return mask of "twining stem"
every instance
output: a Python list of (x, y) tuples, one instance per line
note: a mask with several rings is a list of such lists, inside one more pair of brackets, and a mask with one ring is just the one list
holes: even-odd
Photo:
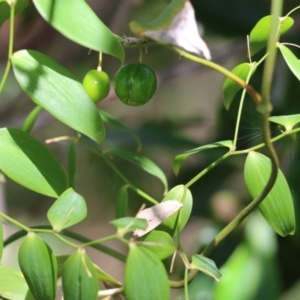
[(11, 66), (11, 59), (13, 52), (14, 33), (14, 21), (15, 7), (16, 3), (15, 2), (11, 4), (10, 12), (9, 39), (8, 54), (8, 58), (6, 66), (2, 79), (0, 83), (0, 94), (1, 94), (8, 76)]
[[(223, 240), (264, 200), (274, 185), (278, 174), (278, 161), (276, 152), (271, 141), (271, 136), (269, 122), (268, 120), (272, 107), (270, 100), (270, 95), (277, 50), (276, 44), (278, 27), (277, 25), (278, 19), (282, 11), (282, 0), (273, 0), (272, 2), (271, 13), (272, 17), (271, 28), (267, 48), (268, 55), (266, 59), (263, 76), (262, 89), (262, 101), (258, 104), (257, 109), (262, 117), (262, 130), (264, 143), (270, 157), (272, 169), (268, 182), (260, 194), (244, 209), (222, 230), (221, 230), (211, 242), (200, 254), (207, 257), (215, 247)], [(170, 286), (173, 288), (182, 288), (185, 284), (185, 279), (180, 281), (170, 281)], [(189, 272), (188, 279), (190, 281), (195, 277), (198, 271), (194, 269)]]
[(228, 78), (232, 80), (237, 84), (247, 91), (256, 104), (260, 103), (262, 99), (261, 95), (251, 86), (248, 84), (242, 79), (230, 71), (218, 64), (199, 57), (189, 53), (176, 47), (171, 45), (167, 47), (178, 53), (183, 57), (187, 59), (208, 67), (224, 75)]
[(3, 213), (4, 212), (0, 212), (0, 218), (1, 216), (4, 220), (5, 219), (16, 226), (24, 230), (25, 232), (26, 233), (30, 231), (31, 229), (28, 227), (19, 222)]

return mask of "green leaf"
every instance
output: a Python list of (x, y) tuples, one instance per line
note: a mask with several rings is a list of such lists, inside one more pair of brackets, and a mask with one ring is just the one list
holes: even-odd
[(201, 255), (195, 254), (192, 257), (192, 263), (190, 264), (190, 268), (195, 269), (197, 269), (204, 273), (213, 278), (217, 281), (219, 281), (219, 279), (222, 275), (218, 269), (214, 261), (208, 258)]
[(87, 208), (86, 203), (83, 197), (77, 193), (71, 188), (69, 188), (55, 201), (48, 211), (47, 217), (53, 228), (54, 232), (59, 232), (63, 229), (67, 228), (73, 225), (78, 223), (86, 217), (87, 213)]
[(86, 253), (84, 249), (80, 248), (68, 258), (63, 267), (62, 279), (62, 283), (64, 296), (64, 300), (80, 300), (84, 299), (88, 300), (96, 300), (99, 288), (99, 284), (96, 270), (90, 259)]
[(125, 268), (124, 289), (125, 295), (127, 300), (138, 300), (136, 299), (151, 300), (155, 299), (164, 300), (170, 300), (170, 291), (167, 273), (164, 266), (157, 256), (154, 253), (143, 246), (139, 246), (134, 243), (129, 243), (129, 253), (127, 259)]
[(176, 175), (178, 174), (181, 167), (184, 161), (191, 155), (196, 154), (202, 151), (213, 148), (224, 147), (231, 149), (233, 145), (232, 141), (228, 140), (229, 141), (223, 141), (217, 142), (210, 144), (198, 147), (188, 151), (182, 154), (177, 155), (174, 159), (173, 162), (173, 169)]
[(95, 265), (94, 264), (95, 271), (96, 269), (97, 277), (97, 278), (103, 282), (108, 283), (109, 283), (109, 285), (114, 287), (118, 287), (122, 286), (122, 283), (121, 283), (116, 279), (100, 268), (99, 266)]
[(117, 219), (122, 218), (126, 216), (126, 214), (128, 203), (128, 187), (129, 186), (126, 185), (122, 186), (117, 196), (116, 204), (115, 213)]
[(2, 128), (0, 131), (0, 168), (3, 173), (18, 183), (36, 192), (52, 197), (58, 197), (68, 186), (67, 179), (65, 171), (61, 165), (47, 148), (39, 142), (29, 135), (18, 129), (8, 128)]
[(109, 222), (111, 225), (115, 226), (118, 230), (118, 234), (120, 234), (122, 236), (129, 232), (131, 232), (137, 229), (145, 230), (147, 228), (148, 224), (148, 223), (145, 219), (141, 219), (132, 217), (124, 217), (122, 218), (113, 220)]
[(275, 116), (269, 117), (269, 121), (275, 123), (282, 125), (285, 129), (286, 133), (287, 132), (291, 131), (294, 127), (294, 126), (300, 122), (300, 114), (293, 114), (295, 115), (279, 116)]
[(2, 219), (0, 216), (0, 263), (1, 261), (1, 260), (3, 252), (3, 228), (2, 223)]
[(35, 122), (39, 115), (42, 109), (40, 106), (36, 106), (30, 113), (27, 117), (25, 121), (22, 126), (22, 130), (27, 133), (30, 133), (31, 130), (35, 123)]
[[(269, 36), (271, 27), (272, 17), (273, 16), (265, 16), (257, 22), (257, 23), (252, 30), (250, 34), (250, 47), (251, 57), (255, 54), (260, 50), (267, 45), (267, 43)], [(278, 28), (280, 28), (280, 34), (284, 34), (286, 32), (293, 26), (294, 22), (294, 20), (290, 17), (284, 17), (279, 19), (278, 20)]]
[(13, 300), (35, 300), (29, 290), (29, 288), (21, 272), (21, 271), (12, 268), (4, 265), (0, 264), (0, 296), (6, 299)]
[(146, 234), (151, 231), (155, 228), (170, 216), (172, 215), (180, 209), (183, 205), (180, 201), (174, 200), (167, 200), (153, 206), (140, 211), (137, 213), (136, 217), (139, 218), (147, 220), (148, 224), (146, 230), (135, 230), (134, 232), (134, 236), (136, 236), (140, 237)]
[(140, 154), (126, 150), (120, 149), (109, 149), (105, 151), (107, 152), (106, 153), (112, 154), (111, 155), (120, 157), (134, 164), (143, 169), (143, 170), (156, 177), (162, 182), (166, 192), (168, 188), (167, 178), (161, 169), (152, 161), (148, 158)]
[(100, 114), (103, 121), (104, 122), (115, 128), (128, 134), (136, 141), (137, 145), (137, 151), (140, 151), (141, 147), (141, 142), (138, 136), (133, 132), (126, 127), (118, 121), (111, 115), (108, 113), (104, 111), (100, 111)]
[(154, 230), (142, 238), (143, 244), (143, 246), (150, 250), (161, 260), (165, 259), (173, 254), (176, 250), (176, 245), (175, 245), (173, 240), (169, 234), (165, 232), (161, 231)]
[(34, 4), (41, 15), (47, 22), (63, 35), (69, 39), (81, 45), (90, 49), (108, 54), (116, 57), (123, 62), (124, 60), (124, 52), (123, 48), (114, 35), (102, 22), (84, 0), (75, 0), (77, 1), (69, 0), (60, 1), (46, 0), (33, 0)]
[[(6, 1), (2, 2), (0, 0), (0, 28), (1, 28), (4, 22), (10, 18), (10, 7)], [(15, 11), (15, 15), (19, 13), (24, 10), (27, 6), (28, 4), (28, 0), (18, 0), (16, 4)]]
[(78, 142), (78, 140), (73, 140), (75, 141), (72, 141), (69, 148), (68, 159), (68, 172), (69, 186), (73, 188), (75, 188), (76, 176), (77, 172), (76, 163), (77, 162), (76, 157), (76, 149)]
[(299, 81), (300, 79), (300, 62), (298, 59), (289, 48), (284, 45), (281, 44), (278, 46), (284, 59), (291, 71), (297, 78)]
[(15, 75), (20, 85), (26, 93), (36, 104), (40, 106), (66, 125), (86, 135), (98, 143), (104, 139), (105, 133), (103, 124), (97, 108), (85, 91), (81, 83), (75, 80), (74, 76), (55, 61), (43, 54), (36, 51), (26, 50), (21, 50), (13, 54), (12, 61)]
[[(227, 78), (224, 83), (223, 86), (223, 101), (224, 105), (227, 110), (229, 109), (232, 102), (237, 93), (243, 88), (231, 79)], [(239, 77), (245, 81), (246, 81), (250, 73), (250, 72), (254, 73), (254, 71), (256, 63), (255, 62), (251, 64), (247, 63), (243, 63), (235, 67), (231, 72)]]
[[(278, 176), (272, 189), (267, 196), (259, 206), (260, 211), (273, 230), (282, 236), (291, 235), (295, 233), (295, 216), (292, 196), (286, 180), (282, 172), (278, 169)], [(253, 198), (257, 197), (266, 185), (271, 173), (271, 162), (269, 158), (257, 152), (251, 151), (247, 157), (244, 173), (245, 180), (248, 190)]]
[(192, 210), (193, 200), (192, 195), (189, 189), (188, 189), (183, 185), (178, 185), (171, 189), (162, 200), (162, 203), (171, 200), (176, 200), (182, 203), (183, 207), (177, 212), (173, 214), (169, 217), (163, 221), (163, 223), (156, 229), (160, 230), (165, 231), (172, 236), (176, 235), (180, 231), (184, 228), (190, 216)]

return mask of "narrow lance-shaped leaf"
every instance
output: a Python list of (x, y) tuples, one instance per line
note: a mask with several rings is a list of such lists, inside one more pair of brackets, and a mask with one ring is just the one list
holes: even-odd
[(224, 147), (231, 149), (233, 145), (232, 141), (228, 140), (229, 141), (223, 141), (217, 142), (210, 144), (198, 147), (191, 150), (185, 152), (185, 153), (177, 155), (174, 159), (173, 162), (173, 169), (176, 175), (178, 174), (181, 167), (184, 161), (191, 155), (196, 154), (202, 151), (213, 148)]
[[(10, 18), (10, 7), (6, 1), (2, 2), (0, 0), (0, 28), (1, 28), (4, 22)], [(15, 15), (21, 12), (26, 8), (28, 4), (28, 0), (18, 0), (15, 7)]]
[(68, 186), (66, 172), (50, 151), (45, 146), (29, 135), (19, 129), (7, 128), (2, 128), (0, 131), (0, 168), (3, 173), (18, 183), (36, 192), (53, 197), (59, 196)]
[(189, 189), (188, 189), (183, 185), (178, 185), (171, 189), (165, 196), (162, 201), (162, 203), (171, 200), (175, 199), (183, 204), (180, 210), (173, 214), (169, 217), (165, 219), (161, 225), (159, 225), (158, 230), (166, 231), (168, 233), (172, 236), (176, 235), (180, 231), (184, 228), (190, 216), (192, 209), (193, 204), (193, 200), (192, 195)]
[(114, 35), (103, 23), (84, 0), (66, 0), (62, 1), (44, 0), (33, 0), (34, 4), (41, 15), (46, 21), (67, 38), (77, 43), (90, 49), (108, 54), (117, 57), (123, 62), (124, 58), (124, 52), (123, 48)]
[(25, 132), (30, 133), (31, 130), (35, 123), (35, 122), (39, 115), (42, 109), (42, 107), (38, 106), (36, 106), (29, 114), (24, 122), (22, 126), (22, 130)]
[[(232, 102), (237, 93), (243, 88), (231, 79), (227, 78), (224, 83), (223, 86), (223, 101), (224, 105), (227, 110), (229, 109)], [(239, 77), (245, 81), (246, 81), (249, 76), (250, 72), (254, 73), (255, 67), (255, 62), (251, 64), (247, 63), (243, 63), (235, 67), (231, 72)]]
[[(286, 180), (281, 170), (278, 170), (278, 175), (275, 183), (273, 187), (261, 204), (259, 206), (260, 211), (273, 230), (282, 236), (290, 235), (294, 234), (295, 228), (295, 216), (292, 196)], [(245, 180), (248, 190), (253, 198), (257, 197), (266, 185), (271, 173), (271, 162), (269, 158), (257, 152), (251, 151), (247, 157), (244, 173)]]
[(67, 189), (54, 203), (50, 208), (47, 214), (48, 219), (52, 226), (54, 231), (58, 232), (65, 228), (69, 227), (79, 222), (85, 218), (87, 214), (87, 210), (86, 203), (83, 197), (77, 193), (71, 188)]
[(86, 135), (95, 141), (99, 143), (104, 139), (105, 133), (103, 124), (97, 108), (85, 91), (81, 83), (76, 80), (72, 74), (56, 62), (47, 56), (37, 51), (23, 50), (13, 53), (12, 62), (16, 78), (22, 88), (33, 101), (51, 114), (56, 118), (68, 126)]
[(143, 169), (143, 170), (156, 177), (163, 183), (165, 190), (165, 192), (168, 188), (167, 178), (166, 177), (162, 170), (152, 161), (148, 158), (140, 154), (132, 152), (127, 150), (119, 149), (109, 149), (105, 152), (112, 155), (120, 157), (138, 166)]
[[(250, 47), (251, 57), (255, 54), (260, 50), (267, 45), (267, 43), (269, 36), (271, 27), (272, 17), (273, 16), (265, 16), (257, 22), (257, 23), (252, 30), (250, 34)], [(293, 25), (294, 24), (294, 20), (290, 17), (285, 17), (281, 18), (278, 18), (278, 28), (280, 28), (279, 34), (283, 34), (289, 30)]]
[(24, 277), (20, 270), (17, 270), (8, 266), (6, 266), (2, 264), (0, 264), (0, 297), (3, 297), (4, 299), (17, 300), (36, 300), (32, 295), (31, 293)]
[(129, 186), (125, 185), (123, 186), (122, 186), (117, 196), (116, 205), (115, 211), (116, 219), (126, 217), (126, 213), (128, 204), (128, 187)]
[(192, 263), (190, 264), (190, 268), (194, 269), (194, 268), (199, 270), (218, 281), (219, 281), (219, 279), (222, 275), (218, 269), (214, 261), (204, 256), (195, 254), (195, 255), (192, 256)]
[(144, 246), (140, 246), (134, 243), (129, 244), (130, 249), (127, 258), (125, 269), (124, 287), (125, 295), (127, 300), (135, 300), (139, 299), (148, 300), (158, 299), (163, 300), (170, 300), (170, 291), (167, 273), (163, 264), (155, 254)]
[(300, 114), (295, 114), (293, 115), (279, 116), (275, 116), (269, 117), (269, 121), (275, 123), (282, 125), (285, 129), (286, 133), (287, 132), (293, 129), (295, 125), (299, 123), (300, 121)]
[(117, 129), (127, 133), (128, 134), (136, 141), (137, 145), (137, 150), (138, 152), (141, 148), (141, 142), (139, 138), (136, 134), (126, 127), (112, 116), (108, 113), (104, 111), (100, 111), (100, 114), (103, 121), (104, 122)]
[(298, 59), (289, 48), (284, 45), (281, 44), (278, 46), (284, 59), (292, 73), (296, 76), (299, 81), (300, 79), (300, 62)]

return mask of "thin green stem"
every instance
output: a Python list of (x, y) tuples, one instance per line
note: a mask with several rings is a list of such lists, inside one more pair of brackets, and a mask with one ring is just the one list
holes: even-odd
[[(17, 232), (12, 235), (4, 241), (4, 247), (5, 247), (17, 240), (25, 236), (28, 232), (29, 231), (45, 229), (43, 230), (49, 230), (48, 234), (53, 234), (53, 232), (49, 232), (53, 229), (50, 225), (43, 225), (45, 226), (31, 227)], [(89, 247), (91, 247), (111, 256), (119, 260), (119, 261), (126, 262), (126, 256), (123, 254), (107, 246), (100, 244), (94, 244)], [(78, 241), (82, 243), (88, 243), (92, 241), (91, 239), (86, 238), (86, 237), (66, 229), (60, 232), (60, 234), (66, 236), (70, 238)]]
[(206, 66), (224, 75), (232, 80), (246, 90), (254, 101), (256, 103), (260, 103), (261, 101), (261, 95), (243, 80), (239, 77), (230, 71), (223, 67), (215, 63), (186, 52), (186, 51), (180, 49), (174, 46), (169, 46), (169, 48), (178, 53), (183, 57), (187, 59)]
[(193, 178), (186, 184), (185, 183), (186, 188), (188, 188), (197, 181), (203, 176), (207, 173), (212, 169), (222, 162), (228, 157), (231, 155), (231, 151), (228, 152), (212, 163), (206, 168), (204, 169)]
[(188, 269), (186, 266), (184, 274), (184, 286), (185, 296), (185, 300), (189, 300), (189, 296), (188, 285), (189, 284), (188, 277), (189, 271), (188, 273)]
[[(267, 48), (268, 55), (266, 59), (263, 76), (262, 91), (262, 99), (257, 108), (262, 116), (262, 129), (264, 142), (270, 157), (272, 167), (269, 179), (266, 185), (260, 194), (244, 209), (222, 230), (221, 230), (207, 247), (206, 246), (200, 255), (208, 256), (215, 247), (222, 241), (264, 200), (272, 188), (276, 180), (278, 172), (278, 162), (276, 153), (272, 143), (268, 118), (272, 109), (272, 106), (270, 102), (270, 94), (272, 82), (277, 49), (276, 44), (278, 26), (277, 25), (278, 19), (281, 14), (282, 8), (282, 0), (273, 0), (271, 10), (272, 20), (270, 33)], [(170, 286), (174, 288), (182, 288), (185, 284), (185, 279), (177, 282), (171, 281)], [(195, 277), (198, 272), (197, 270), (191, 270), (188, 275), (188, 281), (191, 281)]]
[[(233, 148), (235, 149), (236, 147), (239, 131), (240, 124), (242, 112), (244, 102), (246, 93), (246, 91), (247, 90), (243, 89), (239, 106), (237, 117), (233, 142)], [(255, 69), (255, 68), (254, 64), (250, 64), (250, 70), (247, 76), (246, 83), (248, 84), (251, 77)]]
[(287, 13), (285, 17), (287, 17), (295, 11), (299, 9), (300, 7), (300, 6), (298, 6), (296, 7)]
[(64, 243), (72, 247), (77, 248), (77, 249), (81, 247), (82, 246), (74, 243), (73, 243), (66, 239), (61, 236), (60, 234), (53, 232), (53, 235), (58, 239)]
[(83, 247), (92, 246), (90, 245), (99, 244), (113, 239), (117, 239), (119, 238), (117, 234), (113, 234), (113, 235), (102, 238), (88, 242), (81, 245)]
[(32, 230), (28, 227), (19, 222), (3, 213), (4, 212), (0, 212), (0, 217), (1, 217), (5, 219), (16, 226), (22, 229), (27, 232), (31, 231)]

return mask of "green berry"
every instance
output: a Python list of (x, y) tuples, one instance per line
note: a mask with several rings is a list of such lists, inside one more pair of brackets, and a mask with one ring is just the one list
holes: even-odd
[(155, 92), (157, 87), (157, 81), (156, 76), (153, 70), (143, 64), (137, 63), (139, 64), (131, 64), (123, 66), (114, 76), (114, 86), (115, 92), (118, 98), (125, 104), (133, 106), (137, 106), (142, 105), (146, 103), (151, 99)]
[(94, 102), (97, 102), (102, 100), (107, 97), (108, 94), (110, 89), (110, 80), (108, 74), (102, 71), (92, 70), (85, 75), (85, 76), (83, 80), (83, 84), (84, 88), (90, 97)]

